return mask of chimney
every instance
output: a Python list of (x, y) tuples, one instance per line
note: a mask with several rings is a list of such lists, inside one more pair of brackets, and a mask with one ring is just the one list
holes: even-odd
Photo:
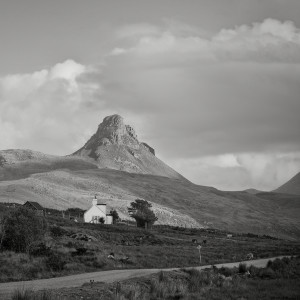
[(98, 204), (98, 200), (96, 196), (96, 194), (94, 198), (92, 201), (92, 205), (95, 206)]

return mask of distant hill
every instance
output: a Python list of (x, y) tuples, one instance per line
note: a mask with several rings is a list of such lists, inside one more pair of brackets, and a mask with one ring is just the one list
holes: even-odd
[(287, 182), (275, 190), (274, 191), (274, 192), (281, 193), (289, 194), (300, 195), (300, 172), (297, 174)]
[(252, 188), (244, 190), (244, 192), (255, 195), (262, 192), (262, 191)]

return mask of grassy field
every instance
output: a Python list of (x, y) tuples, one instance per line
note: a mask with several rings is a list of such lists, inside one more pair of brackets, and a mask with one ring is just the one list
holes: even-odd
[[(16, 253), (12, 251), (4, 251), (0, 253), (0, 282), (15, 281), (54, 277), (72, 274), (102, 270), (129, 268), (151, 268), (190, 267), (200, 265), (199, 256), (197, 245), (201, 243), (201, 264), (203, 265), (246, 260), (247, 253), (252, 253), (255, 258), (263, 258), (281, 255), (300, 255), (300, 243), (272, 238), (267, 236), (259, 236), (252, 234), (233, 234), (232, 238), (227, 238), (227, 232), (213, 229), (193, 229), (164, 226), (154, 226), (150, 231), (132, 226), (120, 225), (104, 225), (77, 223), (52, 214), (47, 216), (48, 229), (43, 241), (37, 241), (29, 253)], [(11, 208), (4, 207), (1, 214), (7, 213)], [(114, 255), (114, 259), (107, 258), (112, 252)], [(191, 242), (196, 239), (196, 243)]]
[(80, 287), (69, 289), (50, 290), (46, 291), (32, 292), (28, 290), (22, 291), (16, 291), (11, 300), (29, 300), (27, 299), (44, 300), (95, 299), (102, 300), (129, 300), (180, 299), (184, 300), (193, 299), (256, 299), (299, 299), (300, 295), (300, 257), (295, 257), (291, 259), (287, 258), (279, 259), (269, 263), (265, 268), (246, 267), (246, 265), (240, 264), (238, 268), (231, 269), (222, 267), (221, 269), (213, 268), (202, 271), (198, 271), (194, 269), (182, 269), (177, 271), (167, 272), (162, 272), (146, 277), (130, 279), (122, 282), (117, 282), (109, 284), (99, 283), (87, 283)]

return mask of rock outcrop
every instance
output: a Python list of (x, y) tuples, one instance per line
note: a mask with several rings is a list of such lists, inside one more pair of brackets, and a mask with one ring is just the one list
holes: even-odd
[(146, 143), (139, 142), (137, 135), (133, 127), (124, 123), (124, 119), (118, 115), (112, 115), (104, 118), (102, 123), (98, 127), (96, 132), (87, 142), (84, 146), (73, 154), (76, 156), (90, 157), (97, 161), (97, 167), (115, 169), (129, 172), (147, 174), (166, 176), (166, 177), (183, 179), (183, 177), (156, 157), (155, 154), (155, 150)]
[(92, 152), (101, 146), (116, 145), (124, 145), (134, 149), (139, 149), (140, 145), (141, 146), (138, 140), (134, 129), (130, 125), (125, 125), (122, 117), (118, 115), (113, 115), (104, 118), (103, 122), (99, 125), (97, 131), (84, 146), (83, 148), (87, 150), (92, 150)]

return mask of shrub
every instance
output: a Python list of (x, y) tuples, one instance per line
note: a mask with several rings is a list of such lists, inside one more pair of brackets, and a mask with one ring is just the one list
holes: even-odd
[(48, 248), (44, 243), (37, 243), (39, 244), (34, 244), (30, 247), (29, 254), (33, 256), (46, 256), (50, 255), (51, 251), (49, 246)]
[(227, 277), (234, 275), (236, 272), (236, 268), (232, 268), (232, 269), (226, 267), (222, 267), (217, 271), (221, 274)]
[(14, 300), (31, 300), (32, 298), (32, 291), (27, 289), (25, 290), (15, 290), (13, 294), (11, 299)]
[(66, 245), (64, 245), (68, 248), (75, 248), (77, 245), (78, 244), (71, 241), (68, 241)]
[(93, 264), (92, 262), (93, 267), (98, 268), (103, 268), (106, 264), (106, 262), (105, 261), (100, 259), (101, 260), (97, 259), (94, 261), (93, 260)]
[(2, 232), (1, 245), (0, 245), (2, 249), (11, 250), (18, 252), (28, 252), (32, 244), (38, 240), (42, 240), (46, 229), (46, 223), (45, 219), (37, 215), (34, 211), (27, 209), (23, 207), (19, 207), (19, 208), (13, 211), (7, 216), (3, 218), (2, 225)]
[(175, 296), (178, 290), (177, 287), (177, 283), (171, 280), (168, 280), (160, 281), (156, 279), (152, 279), (150, 283), (150, 294), (151, 292), (152, 299), (165, 299), (170, 298)]
[(113, 220), (113, 224), (117, 224), (115, 223), (120, 219), (119, 216), (118, 212), (114, 209), (110, 211), (110, 213), (112, 216)]
[(243, 274), (247, 272), (247, 265), (244, 263), (240, 263), (238, 268), (238, 272)]
[(77, 255), (81, 256), (85, 254), (86, 254), (86, 253), (88, 249), (83, 247), (80, 247), (76, 249), (75, 255)]
[(270, 265), (269, 263), (269, 267), (273, 270), (275, 271), (279, 271), (279, 272), (284, 270), (285, 268), (286, 270), (287, 265), (283, 260), (279, 259), (275, 259)]
[(60, 299), (56, 297), (54, 298), (51, 292), (43, 290), (42, 292), (33, 292), (32, 290), (28, 289), (22, 290), (15, 290), (13, 294), (11, 299), (14, 300), (56, 300)]
[(261, 269), (259, 272), (259, 277), (265, 279), (275, 279), (277, 277), (275, 272), (270, 268), (266, 267), (268, 268)]
[(189, 269), (191, 270), (187, 270), (187, 272), (189, 275), (189, 283), (188, 288), (190, 292), (195, 292), (199, 291), (202, 287), (210, 285), (212, 283), (213, 277), (211, 273), (209, 272), (197, 271), (199, 270), (193, 269)]
[(45, 262), (46, 266), (52, 271), (59, 271), (63, 270), (64, 266), (67, 262), (63, 255), (58, 253), (52, 252), (51, 253), (47, 258)]
[(161, 271), (160, 270), (158, 278), (159, 282), (163, 281), (164, 279), (164, 273), (165, 272)]
[(260, 269), (252, 265), (249, 267), (249, 271), (252, 277), (254, 277), (258, 276)]
[(56, 225), (50, 227), (50, 232), (53, 237), (60, 237), (67, 234), (67, 231), (61, 227)]
[(85, 270), (85, 266), (83, 264), (75, 262), (71, 262), (73, 263), (67, 263), (64, 265), (64, 269), (70, 271), (83, 271)]

